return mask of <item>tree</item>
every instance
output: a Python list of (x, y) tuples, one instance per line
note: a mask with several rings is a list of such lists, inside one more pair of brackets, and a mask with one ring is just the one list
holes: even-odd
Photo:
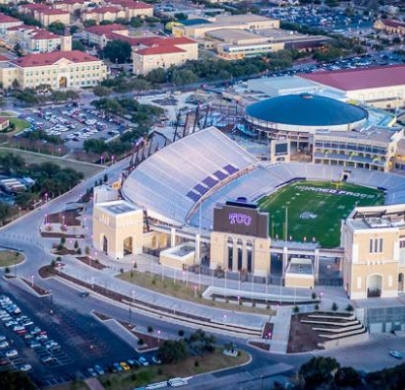
[(138, 28), (142, 26), (143, 24), (143, 20), (137, 17), (132, 17), (134, 18), (131, 18), (130, 22), (130, 26), (134, 28)]
[(14, 51), (19, 57), (23, 55), (23, 50), (20, 43), (16, 43), (13, 49)]
[(151, 70), (146, 76), (146, 80), (152, 83), (163, 83), (166, 81), (166, 77), (165, 72), (163, 68), (158, 68)]
[(184, 361), (189, 355), (186, 344), (184, 340), (165, 340), (159, 348), (157, 355), (160, 360), (165, 364), (175, 364)]
[(34, 390), (36, 387), (31, 381), (29, 377), (25, 373), (18, 371), (13, 371), (7, 370), (9, 371), (4, 371), (0, 373), (0, 388), (10, 390)]
[(128, 63), (131, 58), (131, 46), (128, 42), (116, 40), (113, 40), (108, 42), (103, 51), (104, 56), (109, 59), (113, 63)]
[(188, 19), (188, 15), (182, 12), (181, 13), (177, 13), (175, 14), (175, 18), (180, 21), (182, 20), (186, 20)]
[(48, 30), (58, 35), (64, 35), (66, 27), (62, 22), (56, 21), (57, 22), (50, 23), (48, 26)]
[(76, 41), (76, 40), (72, 42), (72, 50), (78, 50), (84, 52), (86, 51), (86, 47), (84, 45), (81, 41)]
[(171, 81), (176, 85), (180, 85), (191, 84), (195, 83), (198, 79), (198, 77), (190, 70), (174, 70), (171, 77)]
[(334, 377), (334, 381), (336, 385), (340, 388), (349, 387), (354, 387), (361, 386), (361, 379), (360, 375), (356, 370), (351, 367), (343, 367), (338, 369)]
[(314, 389), (318, 386), (324, 384), (328, 384), (332, 382), (335, 372), (340, 368), (340, 364), (334, 358), (326, 357), (313, 357), (306, 363), (301, 366), (299, 373), (304, 382), (304, 389)]
[(95, 26), (97, 24), (95, 20), (89, 19), (91, 20), (85, 20), (83, 23), (84, 27), (89, 28), (87, 27)]
[(215, 337), (211, 335), (206, 334), (206, 332), (199, 328), (198, 330), (191, 334), (189, 338), (186, 341), (189, 346), (190, 350), (200, 355), (203, 355), (207, 353), (212, 353), (215, 349), (214, 344), (215, 346), (216, 341)]
[(93, 88), (93, 92), (96, 96), (103, 97), (110, 95), (112, 92), (113, 91), (109, 88), (105, 87), (101, 85), (98, 85)]

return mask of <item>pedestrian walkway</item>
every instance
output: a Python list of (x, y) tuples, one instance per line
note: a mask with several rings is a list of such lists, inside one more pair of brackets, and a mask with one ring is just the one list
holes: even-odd
[(291, 318), (292, 310), (291, 306), (280, 306), (277, 310), (277, 314), (272, 319), (273, 326), (272, 337), (270, 341), (271, 348), (270, 349), (272, 353), (280, 353), (285, 354), (287, 351), (289, 335)]

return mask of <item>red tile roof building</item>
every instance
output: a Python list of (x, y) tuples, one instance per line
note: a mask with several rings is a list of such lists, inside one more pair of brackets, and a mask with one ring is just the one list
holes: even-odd
[(76, 89), (97, 85), (101, 81), (107, 77), (107, 69), (103, 62), (98, 58), (79, 51), (55, 51), (55, 52), (40, 54), (31, 54), (13, 60), (7, 61), (7, 66), (0, 66), (0, 80), (5, 88), (10, 87), (16, 79), (22, 88), (33, 87), (42, 84), (49, 84), (54, 89), (65, 89), (63, 88)]
[(2, 33), (0, 31), (0, 36), (5, 46), (11, 49), (18, 43), (25, 54), (30, 53), (44, 53), (58, 50), (61, 44), (61, 36), (54, 34), (47, 30), (41, 29), (37, 27), (24, 25), (9, 28)]
[(382, 20), (377, 20), (374, 24), (374, 29), (378, 30), (379, 31), (383, 31), (387, 33), (392, 34), (405, 35), (405, 23), (401, 21), (397, 20), (389, 19), (380, 19)]
[(0, 13), (0, 33), (4, 32), (8, 28), (22, 25), (23, 23), (21, 20), (11, 17), (2, 13)]
[(153, 16), (153, 6), (145, 3), (129, 0), (111, 0), (108, 5), (101, 7), (84, 10), (81, 15), (82, 21), (89, 20), (93, 20), (98, 24), (104, 21), (109, 21), (113, 22), (118, 19), (121, 18), (126, 20), (130, 20), (134, 17), (149, 17)]
[(405, 94), (405, 65), (398, 65), (394, 66), (375, 67), (358, 69), (331, 71), (300, 75), (300, 77), (320, 84), (346, 92), (346, 94), (350, 99), (354, 99), (381, 108), (393, 108), (404, 104)]
[(41, 23), (45, 28), (50, 24), (56, 22), (60, 22), (66, 25), (70, 25), (70, 13), (63, 9), (56, 9), (49, 6), (41, 3), (42, 4), (24, 4), (19, 6), (19, 12), (31, 15), (35, 19)]
[(171, 38), (151, 37), (149, 38), (140, 38), (137, 46), (132, 46), (133, 73), (145, 75), (154, 69), (159, 68), (168, 69), (172, 66), (179, 66), (190, 60), (198, 60), (198, 43), (186, 37), (176, 38)]

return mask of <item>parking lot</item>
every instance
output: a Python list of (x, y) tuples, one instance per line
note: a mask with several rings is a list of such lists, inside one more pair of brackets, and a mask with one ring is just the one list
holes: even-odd
[(23, 289), (13, 286), (12, 294), (0, 292), (0, 370), (10, 369), (26, 371), (40, 388), (46, 388), (56, 384), (68, 382), (78, 378), (96, 377), (107, 372), (118, 372), (131, 370), (141, 366), (159, 363), (152, 360), (153, 352), (141, 356), (132, 348), (91, 315), (85, 316), (76, 312), (65, 309), (54, 304), (52, 295), (40, 298), (34, 296)]
[(58, 136), (62, 138), (69, 149), (80, 149), (86, 139), (100, 139), (111, 140), (119, 136), (127, 127), (124, 120), (113, 118), (109, 118), (102, 112), (92, 107), (78, 107), (72, 104), (60, 107), (52, 106), (21, 114), (20, 117), (28, 121), (32, 125), (22, 132), (32, 132), (40, 130), (44, 131), (48, 135)]
[(317, 6), (307, 5), (309, 6), (293, 7), (280, 7), (262, 8), (262, 13), (267, 16), (303, 26), (304, 25), (314, 28), (319, 28), (330, 31), (343, 32), (336, 30), (354, 29), (364, 29), (372, 27), (372, 22), (368, 17), (361, 14), (354, 14), (349, 16), (343, 9), (335, 9), (322, 8)]

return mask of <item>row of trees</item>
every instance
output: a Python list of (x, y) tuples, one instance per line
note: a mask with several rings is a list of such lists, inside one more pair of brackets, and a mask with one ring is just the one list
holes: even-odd
[(50, 85), (42, 84), (34, 88), (26, 88), (20, 91), (18, 82), (14, 82), (13, 85), (14, 90), (11, 95), (18, 100), (27, 104), (38, 104), (48, 102), (55, 102), (55, 103), (78, 99), (80, 95), (77, 91), (71, 90), (62, 91), (58, 90), (53, 90)]
[(297, 389), (312, 390), (322, 389), (323, 390), (348, 389), (360, 388), (371, 390), (399, 390), (404, 388), (405, 380), (405, 364), (399, 365), (393, 368), (385, 369), (375, 372), (369, 373), (363, 376), (357, 371), (351, 367), (341, 367), (339, 363), (336, 359), (329, 357), (313, 357), (306, 363), (302, 365), (299, 371), (299, 376), (300, 382), (296, 387)]

